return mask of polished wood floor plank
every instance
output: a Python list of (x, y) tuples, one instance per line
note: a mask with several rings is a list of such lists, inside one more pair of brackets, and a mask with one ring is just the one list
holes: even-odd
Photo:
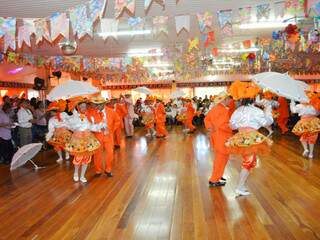
[(183, 134), (180, 126), (171, 129), (168, 139), (147, 139), (143, 129), (139, 129), (134, 138), (123, 140), (121, 149), (115, 151), (114, 178), (95, 177), (92, 164), (88, 172), (89, 184), (72, 183), (73, 165), (65, 163), (59, 165), (55, 163), (56, 156), (54, 152), (43, 152), (38, 155), (37, 162), (47, 168), (34, 172), (29, 164), (11, 173), (6, 166), (0, 166), (0, 239), (116, 239), (136, 239), (140, 240), (165, 239), (179, 240), (228, 239), (320, 239), (320, 210), (319, 206), (320, 192), (320, 153), (317, 146), (314, 160), (308, 160), (301, 157), (302, 150), (297, 138), (291, 135), (281, 136), (277, 134), (273, 137), (275, 143), (270, 154), (266, 156), (260, 156), (257, 167), (249, 177), (248, 186), (252, 194), (245, 198), (235, 198), (235, 192), (242, 160), (237, 156), (231, 156), (225, 172), (227, 184), (224, 188), (208, 189), (208, 179), (211, 173), (213, 156), (207, 134), (202, 129), (193, 135)]

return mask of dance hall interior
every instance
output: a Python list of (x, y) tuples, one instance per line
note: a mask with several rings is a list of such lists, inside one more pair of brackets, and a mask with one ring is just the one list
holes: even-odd
[(225, 240), (320, 240), (320, 154), (318, 136), (320, 129), (320, 0), (55, 0), (0, 0), (0, 240)]

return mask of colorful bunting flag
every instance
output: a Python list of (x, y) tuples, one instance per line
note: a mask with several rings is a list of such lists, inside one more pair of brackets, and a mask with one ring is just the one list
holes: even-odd
[(135, 0), (115, 0), (115, 16), (116, 18), (120, 17), (120, 16), (124, 10), (125, 9), (126, 9), (132, 14), (134, 14), (135, 10)]
[(58, 38), (60, 34), (66, 38), (68, 39), (69, 37), (69, 25), (70, 23), (68, 18), (67, 17), (66, 13), (55, 13), (50, 17), (51, 29), (51, 35), (52, 41), (54, 41)]
[(9, 47), (13, 50), (16, 50), (16, 43), (15, 39), (16, 29), (16, 18), (12, 17), (4, 18), (0, 17), (0, 37), (4, 36), (4, 52), (6, 52)]
[(99, 18), (102, 18), (104, 11), (106, 6), (107, 0), (90, 0), (88, 4), (89, 15), (89, 19), (92, 24)]
[(197, 17), (199, 24), (200, 31), (202, 32), (204, 31), (206, 27), (211, 28), (211, 27), (213, 23), (213, 17), (211, 13), (207, 11), (208, 12), (202, 13), (204, 14), (198, 13), (197, 12)]
[(220, 27), (221, 30), (224, 36), (231, 36), (233, 35), (232, 22), (232, 10), (220, 10), (222, 11), (218, 11), (218, 19)]
[(205, 48), (208, 48), (210, 44), (214, 43), (215, 39), (215, 36), (213, 31), (212, 31), (208, 32), (209, 33), (203, 35), (204, 37), (203, 41), (204, 43)]
[(305, 12), (305, 0), (287, 0), (285, 3), (285, 13), (286, 15), (295, 16), (304, 16)]
[(274, 10), (275, 18), (276, 18), (279, 19), (277, 18), (283, 19), (285, 15), (285, 1), (281, 1), (279, 2), (275, 2), (274, 5)]
[[(117, 19), (104, 18), (100, 20), (101, 26), (101, 30), (103, 33), (110, 32), (117, 32), (118, 30), (118, 28), (119, 20)], [(107, 36), (103, 36), (104, 39), (106, 39), (109, 37)], [(116, 38), (116, 36), (112, 36), (115, 38)]]
[(92, 36), (92, 23), (87, 16), (86, 7), (85, 5), (80, 5), (72, 9), (71, 9), (69, 14), (71, 23), (73, 30), (73, 34), (78, 36), (77, 37), (80, 39), (86, 35), (87, 34), (91, 36)]
[(157, 35), (161, 33), (162, 32), (166, 34), (168, 34), (168, 21), (169, 17), (167, 16), (157, 16), (153, 17), (153, 22), (154, 34)]
[(189, 32), (190, 30), (190, 15), (184, 15), (180, 16), (175, 16), (176, 27), (176, 31), (178, 35), (179, 33), (182, 29), (184, 29)]
[(23, 25), (20, 26), (18, 30), (18, 48), (21, 48), (23, 44), (24, 41), (28, 47), (32, 47), (31, 46), (30, 36), (35, 32), (34, 19), (24, 19), (23, 21)]
[(147, 10), (148, 10), (151, 5), (151, 4), (153, 1), (158, 3), (159, 5), (164, 6), (165, 6), (165, 0), (144, 0), (144, 9)]
[(256, 15), (257, 20), (260, 21), (261, 19), (265, 19), (268, 20), (270, 16), (270, 4), (266, 3), (268, 4), (265, 4), (257, 5), (256, 10), (257, 10)]
[(251, 9), (253, 8), (249, 7), (245, 7), (243, 8), (239, 8), (238, 12), (239, 16), (239, 19), (240, 23), (249, 23), (251, 20)]
[(40, 43), (44, 39), (45, 39), (50, 42), (51, 42), (51, 39), (49, 30), (48, 21), (47, 23), (46, 19), (37, 19), (39, 20), (34, 20), (35, 31), (36, 37), (36, 44)]
[(309, 0), (308, 3), (308, 14), (312, 17), (319, 17), (320, 15), (320, 0)]

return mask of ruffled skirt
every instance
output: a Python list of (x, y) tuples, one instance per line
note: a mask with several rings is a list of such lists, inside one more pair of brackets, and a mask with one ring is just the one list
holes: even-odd
[(90, 156), (94, 154), (96, 150), (100, 148), (100, 143), (94, 135), (94, 134), (89, 131), (78, 131), (73, 133), (71, 138), (69, 142), (66, 145), (65, 149), (72, 155), (76, 156), (77, 157), (81, 157)]
[(187, 119), (187, 115), (184, 113), (179, 113), (181, 114), (177, 115), (177, 120), (180, 122), (185, 122)]
[(142, 117), (142, 122), (146, 127), (147, 128), (153, 128), (154, 126), (155, 119), (153, 114), (143, 114)]
[(64, 149), (66, 144), (70, 141), (72, 136), (72, 132), (69, 130), (65, 128), (56, 128), (52, 137), (48, 142), (48, 143), (56, 148), (63, 149)]
[(312, 135), (320, 132), (320, 119), (316, 117), (305, 117), (307, 118), (303, 118), (298, 121), (292, 130), (292, 131), (294, 134), (299, 136), (304, 135), (308, 135), (308, 134)]
[(240, 131), (234, 135), (226, 141), (226, 146), (230, 154), (248, 155), (249, 154), (267, 154), (270, 150), (270, 148), (273, 142), (268, 138), (262, 134), (255, 130), (251, 129), (244, 131)]

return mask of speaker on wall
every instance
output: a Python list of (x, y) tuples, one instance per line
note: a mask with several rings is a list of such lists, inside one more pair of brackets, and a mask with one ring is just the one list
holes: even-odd
[(42, 79), (38, 77), (37, 77), (35, 78), (34, 79), (34, 89), (36, 90), (40, 90), (44, 89), (44, 85), (45, 83), (44, 79)]
[(61, 71), (54, 71), (56, 72), (52, 72), (52, 74), (53, 76), (58, 78), (59, 79), (60, 79), (62, 74)]

